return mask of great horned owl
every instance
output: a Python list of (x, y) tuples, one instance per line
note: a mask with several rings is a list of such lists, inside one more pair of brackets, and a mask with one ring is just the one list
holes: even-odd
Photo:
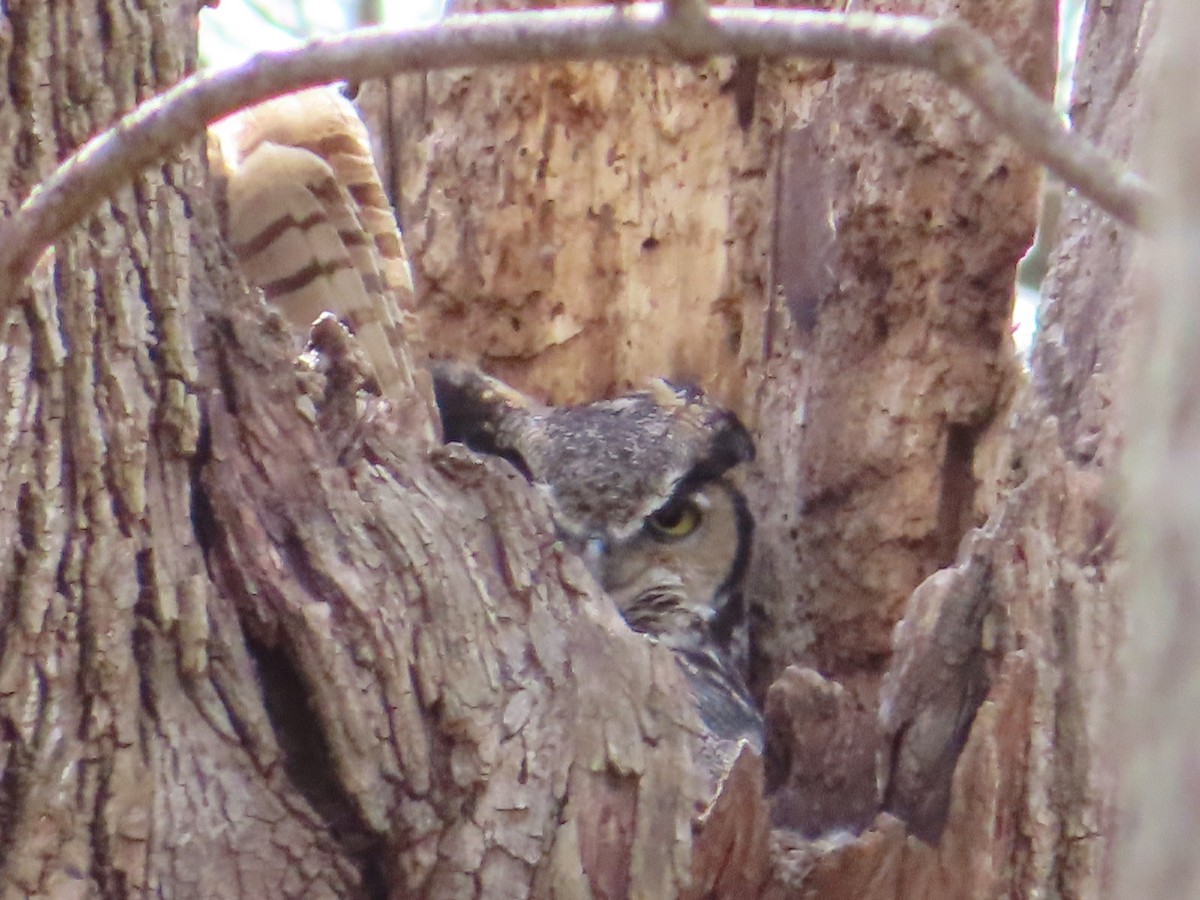
[[(761, 722), (734, 661), (743, 623), (741, 583), (748, 560), (753, 521), (741, 494), (726, 476), (730, 469), (753, 456), (751, 437), (733, 415), (711, 404), (702, 394), (658, 382), (647, 392), (579, 407), (544, 409), (501, 383), (463, 367), (443, 365), (434, 372), (446, 438), (509, 459), (547, 494), (563, 541), (582, 557), (632, 627), (671, 647), (696, 696), (698, 710), (714, 737), (760, 742)], [(333, 91), (315, 88), (263, 104), (229, 121), (209, 150), (214, 171), (222, 173), (226, 235), (246, 274), (300, 328), (307, 329), (317, 315), (330, 310), (356, 333), (382, 395), (405, 398), (414, 392), (405, 336), (412, 287), (403, 245), (371, 159), (368, 136), (352, 107)]]
[(744, 737), (760, 750), (762, 724), (740, 675), (735, 648), (743, 631), (742, 581), (749, 559), (753, 522), (743, 496), (727, 475), (734, 466), (753, 458), (753, 441), (736, 416), (710, 402), (702, 393), (657, 380), (647, 391), (580, 406), (543, 408), (503, 383), (459, 364), (442, 364), (434, 368), (434, 385), (446, 440), (508, 459), (547, 496), (562, 541), (580, 556), (631, 627), (671, 648), (689, 681), (702, 720), (715, 737), (733, 740)]

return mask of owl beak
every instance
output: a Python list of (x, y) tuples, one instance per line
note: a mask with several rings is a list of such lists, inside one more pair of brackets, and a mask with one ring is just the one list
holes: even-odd
[(599, 584), (604, 585), (604, 564), (607, 547), (606, 541), (599, 537), (592, 537), (587, 540), (584, 546), (582, 557), (587, 568)]

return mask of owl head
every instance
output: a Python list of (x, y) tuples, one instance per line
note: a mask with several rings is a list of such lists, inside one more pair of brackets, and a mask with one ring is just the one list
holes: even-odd
[(711, 639), (727, 643), (741, 616), (740, 585), (748, 562), (753, 523), (742, 495), (729, 476), (733, 467), (754, 457), (753, 441), (736, 416), (712, 403), (702, 392), (657, 379), (645, 390), (615, 399), (568, 407), (544, 407), (495, 379), (456, 363), (436, 366), (433, 378), (446, 441), (461, 442), (477, 451), (505, 457), (547, 496), (561, 539), (581, 556), (633, 629), (650, 634), (673, 646)]

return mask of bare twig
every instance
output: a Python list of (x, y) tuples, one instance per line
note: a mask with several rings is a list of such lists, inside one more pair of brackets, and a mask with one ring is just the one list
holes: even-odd
[(667, 7), (659, 3), (455, 16), (434, 25), (404, 30), (368, 29), (337, 38), (319, 39), (293, 50), (262, 53), (237, 68), (194, 76), (137, 109), (70, 157), (0, 229), (0, 312), (54, 238), (85, 215), (104, 197), (199, 133), (210, 123), (247, 106), (293, 90), (342, 79), (362, 80), (404, 72), (499, 64), (655, 57), (687, 61), (721, 55), (768, 58), (803, 56), (926, 69), (963, 93), (997, 126), (1072, 187), (1123, 222), (1143, 226), (1149, 221), (1154, 197), (1142, 181), (1061, 123), (1055, 112), (1012, 74), (990, 43), (963, 24), (917, 17), (793, 10), (720, 8), (705, 12), (701, 4), (676, 0)]

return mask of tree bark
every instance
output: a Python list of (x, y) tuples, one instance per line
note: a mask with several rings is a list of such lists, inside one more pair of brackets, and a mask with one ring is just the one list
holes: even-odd
[[(675, 896), (690, 882), (691, 821), (711, 791), (690, 764), (699, 727), (670, 653), (633, 636), (555, 539), (544, 504), (511, 470), (432, 447), (428, 404), (359, 400), (353, 366), (332, 353), (329, 372), (296, 375), (290, 334), (246, 287), (221, 243), (199, 148), (191, 145), (60, 242), (6, 327), (4, 449), (3, 657), (0, 672), (2, 866), (0, 884), (5, 896), (545, 896), (590, 890), (600, 896)], [(3, 115), (29, 155), (9, 173), (10, 208), (56, 160), (136, 102), (178, 80), (190, 65), (194, 36), (173, 7), (152, 4), (139, 20), (63, 2), (13, 9), (6, 70), (17, 74)], [(113, 87), (95, 82), (107, 60)]]
[[(1114, 815), (1104, 722), (1120, 629), (1110, 483), (1119, 443), (1115, 401), (1133, 301), (1130, 236), (1073, 200), (1027, 379), (1007, 339), (1016, 263), (1034, 232), (1038, 171), (928, 77), (851, 66), (717, 61), (690, 69), (649, 63), (453, 73), (399, 81), (375, 107), (416, 277), (423, 339), (431, 356), (465, 356), (555, 403), (616, 393), (655, 374), (696, 381), (733, 406), (755, 429), (757, 682), (770, 722), (767, 767), (743, 755), (717, 797), (693, 764), (699, 726), (670, 654), (632, 634), (555, 536), (545, 505), (508, 465), (433, 445), (429, 403), (362, 399), (351, 354), (330, 337), (323, 371), (297, 371), (290, 334), (245, 284), (220, 240), (201, 147), (187, 146), (61, 240), (5, 324), (0, 385), (0, 884), (2, 896), (303, 896), (890, 897), (1094, 896), (1105, 883)], [(194, 64), (194, 16), (181, 5), (50, 2), (7, 6), (0, 52), (10, 91), (0, 101), (4, 208), (13, 210), (58, 159), (129, 108), (177, 80)], [(1125, 152), (1146, 111), (1143, 59), (1155, 2), (1089, 7), (1076, 122), (1114, 151)], [(1034, 88), (1048, 96), (1054, 71), (1052, 0), (855, 4), (855, 8), (960, 15), (990, 35)]]
[[(225, 748), (214, 729), (177, 731), (173, 710), (185, 703), (162, 632), (176, 633), (195, 659), (197, 629), (206, 622), (204, 563), (188, 516), (190, 468), (200, 426), (189, 302), (188, 199), (200, 181), (195, 146), (170, 163), (147, 173), (61, 241), (30, 284), (24, 305), (5, 322), (2, 516), (0, 708), (1, 883), (4, 896), (82, 896), (142, 891), (159, 881), (165, 863), (185, 882), (202, 874), (184, 860), (154, 856), (155, 843), (181, 841), (180, 815), (198, 835), (223, 825), (221, 844), (263, 842), (249, 817), (231, 823), (217, 802), (227, 787), (218, 776), (207, 779), (208, 798), (192, 790)], [(3, 207), (10, 212), (63, 155), (135, 104), (180, 79), (194, 62), (194, 26), (181, 9), (153, 6), (135, 15), (119, 4), (38, 3), (6, 6), (0, 53), (9, 79), (0, 114), (5, 141)], [(188, 774), (180, 785), (167, 773), (178, 762)], [(172, 744), (191, 748), (173, 760)]]

